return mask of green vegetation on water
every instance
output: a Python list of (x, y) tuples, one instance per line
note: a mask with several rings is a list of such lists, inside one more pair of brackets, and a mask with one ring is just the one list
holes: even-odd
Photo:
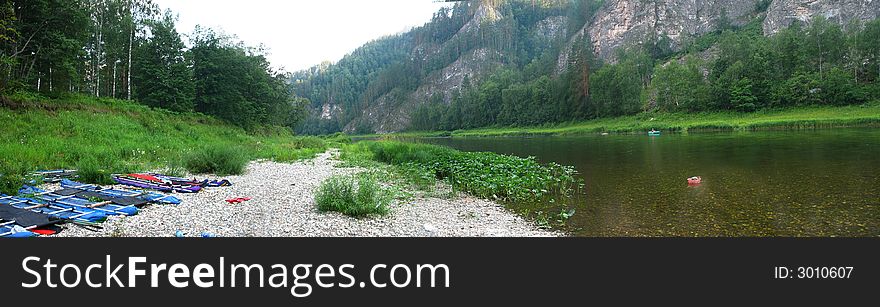
[(371, 161), (385, 163), (399, 167), (412, 181), (427, 185), (432, 183), (437, 179), (444, 180), (455, 189), (482, 198), (518, 203), (539, 202), (555, 202), (572, 196), (579, 189), (581, 182), (576, 177), (574, 168), (553, 163), (540, 164), (533, 158), (523, 158), (486, 152), (464, 152), (441, 146), (390, 141), (364, 141), (343, 147), (342, 159), (356, 163), (363, 163)]
[(354, 176), (333, 176), (322, 182), (317, 191), (315, 197), (318, 209), (323, 212), (330, 211), (335, 211), (347, 215), (355, 217), (361, 217), (374, 214), (383, 215), (389, 212), (389, 204), (392, 199), (392, 194), (378, 183), (377, 179), (368, 173), (362, 173)]
[(751, 113), (731, 112), (689, 113), (650, 113), (592, 120), (580, 122), (527, 127), (494, 127), (452, 131), (414, 132), (395, 133), (395, 136), (501, 136), (524, 135), (579, 135), (605, 132), (614, 133), (643, 133), (651, 129), (676, 132), (726, 130), (810, 129), (819, 128), (876, 126), (880, 125), (880, 104), (864, 104), (866, 105), (835, 107), (821, 106), (790, 108), (777, 110), (764, 110)]
[(0, 139), (6, 140), (0, 144), (0, 187), (4, 193), (15, 192), (27, 178), (25, 174), (40, 169), (76, 168), (80, 171), (81, 180), (94, 183), (110, 183), (109, 174), (164, 169), (171, 173), (180, 173), (182, 166), (195, 173), (237, 174), (241, 172), (245, 162), (254, 159), (270, 159), (278, 161), (293, 161), (311, 157), (326, 150), (328, 139), (313, 137), (296, 137), (286, 128), (266, 128), (250, 131), (201, 114), (193, 113), (178, 113), (147, 107), (134, 102), (72, 94), (64, 94), (53, 98), (22, 92), (0, 98)]

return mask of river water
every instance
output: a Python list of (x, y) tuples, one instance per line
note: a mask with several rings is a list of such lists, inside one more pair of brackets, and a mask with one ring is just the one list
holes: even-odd
[[(585, 183), (585, 194), (566, 206), (576, 208), (576, 214), (568, 220), (567, 227), (573, 234), (584, 236), (880, 236), (880, 129), (833, 129), (829, 130), (670, 134), (654, 137), (643, 135), (621, 135), (570, 137), (425, 138), (417, 141), (449, 146), (464, 151), (485, 151), (522, 156), (533, 156), (543, 162), (551, 161), (576, 167)], [(704, 181), (698, 186), (687, 185), (686, 178), (700, 175)]]

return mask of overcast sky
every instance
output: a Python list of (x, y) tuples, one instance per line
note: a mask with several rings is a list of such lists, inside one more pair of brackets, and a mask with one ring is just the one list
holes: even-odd
[(415, 26), (420, 26), (429, 21), (433, 13), (446, 4), (436, 3), (430, 0), (214, 0), (153, 0), (163, 9), (170, 9), (179, 16), (178, 31), (184, 34), (191, 33), (196, 24), (222, 30), (229, 34), (234, 34), (249, 45), (264, 44), (270, 51), (269, 61), (276, 67), (283, 67), (289, 72), (305, 69), (326, 60), (335, 62), (358, 47), (369, 41), (386, 35), (398, 33)]

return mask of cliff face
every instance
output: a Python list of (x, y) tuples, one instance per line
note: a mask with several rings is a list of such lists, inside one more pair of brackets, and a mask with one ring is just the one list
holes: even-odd
[(606, 60), (613, 60), (614, 50), (625, 45), (641, 44), (650, 39), (656, 39), (663, 36), (668, 37), (671, 49), (676, 51), (687, 38), (694, 38), (714, 30), (724, 20), (734, 25), (744, 24), (755, 11), (755, 0), (609, 0), (596, 14), (593, 20), (585, 25), (575, 36), (570, 39), (557, 64), (557, 73), (566, 69), (571, 46), (580, 41), (583, 35), (589, 35), (597, 56)]
[(500, 54), (496, 51), (485, 48), (481, 48), (464, 55), (453, 63), (439, 71), (432, 73), (415, 91), (408, 93), (393, 91), (380, 97), (372, 104), (363, 111), (363, 115), (358, 119), (346, 125), (344, 131), (353, 132), (360, 126), (365, 125), (370, 127), (377, 133), (387, 133), (399, 131), (407, 128), (410, 122), (410, 113), (419, 105), (427, 102), (435, 94), (439, 94), (447, 104), (451, 99), (452, 93), (460, 89), (466, 76), (474, 79), (502, 64), (492, 59), (500, 58)]
[(743, 18), (754, 12), (755, 0), (657, 0), (653, 1), (633, 0), (611, 0), (597, 13), (593, 22), (585, 26), (584, 32), (589, 33), (597, 53), (601, 58), (609, 58), (614, 50), (625, 44), (639, 44), (650, 38), (665, 35), (671, 40), (673, 50), (680, 45), (684, 39), (695, 37), (716, 29), (719, 22), (725, 16), (732, 24), (742, 24), (748, 20)]
[(771, 3), (763, 27), (765, 35), (771, 35), (789, 26), (794, 22), (808, 23), (816, 16), (821, 16), (829, 20), (835, 21), (844, 26), (855, 20), (864, 22), (880, 17), (880, 0), (776, 0)]
[[(586, 34), (590, 37), (596, 53), (600, 58), (613, 61), (614, 50), (622, 46), (642, 43), (653, 37), (665, 36), (669, 38), (672, 50), (676, 50), (689, 38), (694, 38), (714, 30), (725, 19), (733, 25), (742, 25), (763, 12), (756, 12), (759, 0), (609, 0), (595, 16), (593, 20), (585, 25), (568, 43), (561, 53), (557, 66), (557, 73), (567, 68), (568, 50)], [(880, 17), (880, 0), (774, 0), (768, 6), (763, 27), (766, 35), (772, 35), (796, 21), (808, 24), (815, 16), (821, 16), (844, 25), (854, 20), (865, 21)]]

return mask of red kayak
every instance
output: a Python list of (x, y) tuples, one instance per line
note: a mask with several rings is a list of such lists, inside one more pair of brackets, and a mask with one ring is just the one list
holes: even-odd
[(688, 184), (690, 185), (694, 185), (701, 184), (702, 180), (701, 177), (697, 176), (693, 177), (691, 177), (687, 179)]

